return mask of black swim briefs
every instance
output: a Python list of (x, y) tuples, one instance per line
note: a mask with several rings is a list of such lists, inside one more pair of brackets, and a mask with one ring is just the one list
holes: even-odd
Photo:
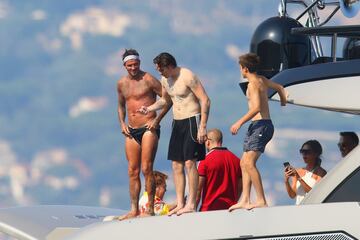
[[(139, 145), (141, 145), (142, 139), (143, 136), (146, 131), (150, 131), (147, 127), (133, 128), (129, 127), (130, 134)], [(157, 135), (159, 139), (160, 137), (160, 125), (159, 128), (156, 129), (155, 132)]]

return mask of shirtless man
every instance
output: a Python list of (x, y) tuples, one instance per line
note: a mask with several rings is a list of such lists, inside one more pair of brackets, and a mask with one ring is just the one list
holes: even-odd
[[(198, 77), (190, 70), (182, 67), (178, 67), (175, 58), (168, 53), (160, 53), (154, 60), (157, 69), (162, 76), (161, 80), (162, 88), (162, 97), (155, 103), (151, 105), (145, 105), (138, 111), (147, 114), (167, 106), (173, 104), (173, 124), (172, 133), (169, 144), (168, 159), (172, 161), (172, 167), (173, 171), (177, 202), (177, 207), (168, 213), (170, 215), (175, 214), (180, 215), (184, 213), (196, 211), (196, 197), (198, 182), (198, 173), (196, 165), (196, 160), (201, 160), (205, 158), (205, 149), (204, 142), (206, 138), (206, 127), (210, 106), (210, 101)], [(186, 204), (184, 199), (185, 181), (184, 167), (188, 175), (189, 194)]]
[[(228, 209), (231, 211), (240, 208), (251, 209), (257, 207), (265, 207), (267, 205), (261, 179), (260, 173), (256, 167), (256, 163), (262, 152), (264, 152), (266, 144), (271, 140), (274, 132), (274, 128), (270, 118), (267, 93), (269, 87), (277, 91), (280, 97), (281, 105), (285, 107), (287, 97), (284, 88), (280, 85), (256, 73), (259, 63), (259, 57), (255, 54), (249, 53), (244, 55), (240, 56), (239, 61), (240, 66), (243, 77), (249, 79), (246, 96), (247, 94), (249, 111), (246, 114), (231, 126), (230, 130), (233, 135), (237, 134), (238, 131), (242, 125), (251, 120), (244, 142), (244, 152), (240, 162), (243, 179), (243, 191), (239, 202)], [(256, 202), (251, 204), (250, 199), (251, 183), (253, 184), (256, 192)]]
[[(148, 212), (144, 215), (154, 215), (154, 197), (155, 187), (153, 173), (153, 164), (157, 148), (160, 135), (160, 129), (159, 122), (169, 109), (167, 105), (157, 117), (155, 111), (144, 116), (136, 111), (143, 105), (152, 105), (156, 100), (156, 95), (161, 96), (161, 84), (156, 78), (140, 69), (140, 60), (138, 52), (133, 49), (128, 49), (123, 55), (123, 63), (128, 75), (121, 78), (117, 83), (118, 101), (118, 114), (122, 132), (125, 136), (125, 149), (128, 162), (129, 188), (131, 204), (131, 209), (129, 213), (123, 216), (118, 217), (119, 220), (135, 217), (139, 215), (139, 209), (138, 205), (141, 186), (140, 177), (140, 166), (145, 179), (145, 188), (148, 193), (149, 199), (149, 207)], [(126, 111), (128, 114), (128, 125), (125, 121)]]

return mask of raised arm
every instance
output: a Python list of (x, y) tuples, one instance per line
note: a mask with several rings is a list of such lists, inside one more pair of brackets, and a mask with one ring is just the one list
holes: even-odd
[(156, 110), (162, 109), (162, 110), (157, 116), (155, 119), (155, 124), (159, 124), (162, 119), (166, 114), (168, 112), (172, 105), (172, 101), (170, 97), (165, 89), (161, 84), (156, 78), (152, 77), (152, 83), (153, 89), (157, 94), (160, 98), (157, 100), (160, 102), (156, 103), (155, 103), (147, 108), (148, 111), (158, 111)]
[[(293, 169), (289, 167), (285, 168), (284, 169), (284, 181), (287, 192), (289, 197), (293, 199), (294, 198), (296, 197), (296, 180), (294, 174), (295, 169)], [(290, 177), (292, 181), (291, 184), (289, 183)]]
[(161, 96), (156, 102), (149, 106), (142, 106), (140, 110), (143, 114), (147, 114), (149, 112), (156, 111), (165, 107), (167, 107), (168, 108), (166, 112), (169, 110), (172, 105), (172, 101), (169, 95), (165, 89), (166, 88), (162, 87)]
[(172, 101), (169, 95), (164, 87), (160, 85), (161, 89), (161, 93), (157, 94), (162, 97), (160, 97), (156, 102), (149, 106), (141, 106), (137, 111), (145, 115), (150, 112), (155, 111), (162, 109), (162, 110), (156, 117), (146, 124), (147, 128), (152, 129), (158, 128), (158, 126), (162, 119), (166, 114), (168, 112), (172, 105)]
[(287, 101), (287, 95), (288, 95), (283, 86), (270, 80), (265, 78), (265, 81), (268, 87), (273, 89), (278, 92), (278, 93), (280, 97), (281, 106), (285, 106)]
[[(161, 95), (162, 97), (156, 102), (160, 102), (158, 106), (162, 106), (161, 109), (162, 109), (161, 112), (157, 115), (155, 119), (154, 118), (153, 126), (157, 126), (170, 109), (172, 106), (172, 101), (169, 95), (165, 89), (166, 88), (162, 87), (162, 91)], [(155, 105), (156, 103), (152, 104), (154, 105), (149, 106), (150, 110), (151, 112), (151, 106)]]
[(210, 109), (210, 100), (205, 90), (200, 81), (196, 75), (193, 75), (190, 79), (188, 83), (188, 86), (194, 94), (199, 101), (201, 109), (201, 117), (199, 129), (198, 134), (198, 140), (201, 144), (205, 141), (206, 133), (206, 127)]

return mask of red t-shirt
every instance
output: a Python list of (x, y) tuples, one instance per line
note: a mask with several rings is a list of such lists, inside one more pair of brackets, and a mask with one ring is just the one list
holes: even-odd
[(200, 176), (205, 177), (205, 183), (202, 192), (202, 204), (200, 211), (218, 210), (227, 209), (238, 201), (238, 189), (239, 179), (241, 176), (240, 159), (230, 151), (223, 147), (218, 147), (212, 149), (206, 156), (205, 160), (204, 160), (199, 163), (198, 170)]

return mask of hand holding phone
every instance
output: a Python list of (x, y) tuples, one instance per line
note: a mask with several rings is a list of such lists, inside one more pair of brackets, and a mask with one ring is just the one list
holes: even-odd
[(288, 162), (284, 162), (283, 164), (285, 168), (289, 167), (290, 165), (290, 163)]

